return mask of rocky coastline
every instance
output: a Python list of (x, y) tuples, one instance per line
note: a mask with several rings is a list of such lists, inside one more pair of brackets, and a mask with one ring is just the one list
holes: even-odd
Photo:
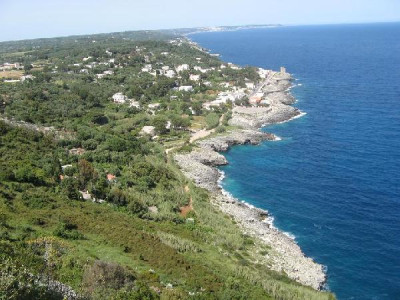
[(220, 152), (227, 151), (231, 146), (247, 144), (257, 145), (263, 141), (272, 141), (280, 139), (273, 134), (260, 131), (259, 128), (266, 125), (286, 121), (301, 116), (302, 112), (293, 106), (295, 99), (289, 92), (291, 76), (287, 73), (283, 75), (275, 72), (273, 80), (267, 81), (263, 89), (270, 104), (265, 107), (244, 107), (238, 106), (232, 109), (232, 117), (229, 121), (229, 124), (240, 128), (196, 142), (196, 147), (189, 153), (176, 153), (174, 158), (184, 174), (195, 182), (198, 186), (206, 189), (211, 193), (213, 204), (223, 212), (233, 217), (244, 233), (251, 235), (272, 249), (271, 253), (261, 262), (269, 265), (272, 270), (285, 273), (290, 278), (300, 283), (318, 290), (322, 289), (326, 280), (326, 276), (322, 265), (318, 264), (304, 254), (295, 241), (286, 234), (273, 227), (269, 213), (232, 197), (220, 187), (221, 173), (217, 167), (228, 163), (226, 159)]

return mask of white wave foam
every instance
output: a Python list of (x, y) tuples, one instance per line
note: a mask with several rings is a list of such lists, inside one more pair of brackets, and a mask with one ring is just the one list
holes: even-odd
[(275, 124), (282, 124), (293, 120), (296, 119), (300, 118), (307, 114), (306, 112), (301, 112), (300, 114), (293, 117), (289, 119), (284, 121), (278, 122)]
[[(236, 198), (229, 192), (225, 190), (222, 186), (222, 182), (226, 176), (224, 171), (220, 170), (218, 170), (220, 176), (218, 180), (218, 186), (221, 190), (222, 195), (223, 195), (233, 201), (235, 201), (239, 202), (243, 204), (250, 209), (260, 209), (253, 205), (243, 200), (240, 200)], [(295, 241), (296, 238), (295, 235), (289, 232), (286, 232), (275, 227), (274, 224), (274, 218), (267, 210), (267, 216), (266, 218), (262, 220), (262, 222), (267, 224), (270, 228), (278, 230), (292, 240)]]

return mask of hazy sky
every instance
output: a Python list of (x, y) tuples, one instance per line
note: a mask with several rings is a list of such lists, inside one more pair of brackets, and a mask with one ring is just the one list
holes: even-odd
[(276, 23), (285, 24), (320, 24), (343, 23), (382, 22), (400, 21), (400, 0), (240, 0), (148, 0), (142, 1), (132, 0), (0, 0), (0, 41), (42, 37), (49, 37), (70, 35), (132, 30), (227, 25), (262, 24)]

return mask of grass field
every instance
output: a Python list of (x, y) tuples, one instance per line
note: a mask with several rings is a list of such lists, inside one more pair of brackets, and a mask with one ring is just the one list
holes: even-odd
[(5, 78), (18, 79), (22, 76), (24, 75), (24, 71), (20, 70), (8, 70), (6, 71), (0, 71), (0, 78)]

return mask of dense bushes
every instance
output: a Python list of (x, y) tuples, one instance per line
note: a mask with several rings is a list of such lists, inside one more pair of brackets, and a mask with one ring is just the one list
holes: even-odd
[(217, 127), (219, 123), (219, 115), (217, 114), (218, 113), (212, 112), (207, 115), (206, 114), (205, 120), (207, 125), (207, 129), (211, 129)]
[(93, 264), (86, 267), (83, 276), (82, 282), (86, 292), (90, 295), (101, 292), (103, 293), (107, 293), (107, 290), (114, 290), (114, 292), (123, 288), (126, 289), (132, 289), (135, 278), (135, 275), (117, 264), (96, 260)]

